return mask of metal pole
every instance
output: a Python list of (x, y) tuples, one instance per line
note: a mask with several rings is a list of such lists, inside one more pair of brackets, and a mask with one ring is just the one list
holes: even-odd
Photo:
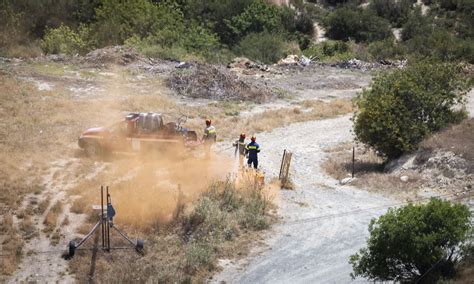
[(352, 157), (352, 178), (354, 178), (355, 170), (355, 146), (353, 146)]
[(102, 248), (106, 247), (105, 246), (105, 234), (104, 219), (103, 221), (104, 215), (103, 197), (103, 185), (101, 185), (101, 205), (100, 220), (102, 232)]
[(279, 176), (280, 181), (282, 178), (282, 174), (283, 166), (286, 154), (286, 149), (285, 149), (283, 154), (281, 166)]
[[(110, 251), (110, 227), (108, 215), (108, 211), (107, 213), (107, 217), (106, 215), (107, 223), (107, 250)], [(106, 186), (107, 198), (107, 203), (109, 202), (109, 198), (110, 198), (108, 189), (109, 190), (108, 186)], [(108, 210), (108, 205), (107, 208)]]

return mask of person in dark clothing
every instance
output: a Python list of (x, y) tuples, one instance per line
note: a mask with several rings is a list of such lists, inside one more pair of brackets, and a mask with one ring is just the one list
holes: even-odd
[(246, 145), (245, 140), (246, 136), (245, 133), (241, 133), (239, 139), (234, 142), (233, 145), (235, 148), (235, 155), (239, 154), (239, 167), (242, 168), (243, 168), (243, 164), (244, 158), (246, 154)]
[(256, 143), (256, 137), (254, 136), (251, 137), (251, 141), (246, 147), (246, 152), (248, 156), (248, 159), (247, 163), (249, 167), (253, 166), (256, 170), (258, 167), (258, 153), (260, 152), (260, 148), (259, 144)]

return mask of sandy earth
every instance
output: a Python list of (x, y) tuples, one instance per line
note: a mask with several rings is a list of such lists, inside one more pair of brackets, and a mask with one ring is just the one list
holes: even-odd
[(279, 198), (279, 213), (283, 219), (269, 234), (267, 242), (269, 249), (265, 251), (258, 250), (249, 258), (237, 262), (223, 261), (226, 265), (224, 271), (214, 278), (214, 282), (247, 283), (323, 283), (346, 282), (350, 281), (351, 266), (348, 262), (349, 257), (365, 244), (368, 233), (367, 229), (370, 219), (384, 213), (387, 205), (396, 202), (380, 195), (359, 190), (349, 186), (341, 186), (338, 182), (323, 173), (320, 166), (326, 155), (322, 149), (352, 140), (350, 115), (336, 118), (296, 124), (258, 135), (258, 141), (262, 147), (261, 162), (267, 176), (277, 176), (282, 152), (286, 148), (294, 153), (292, 164), (292, 177), (297, 190), (283, 190)]

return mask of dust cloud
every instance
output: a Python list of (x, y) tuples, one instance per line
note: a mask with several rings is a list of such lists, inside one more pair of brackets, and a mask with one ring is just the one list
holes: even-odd
[(136, 156), (121, 158), (116, 158), (111, 161), (111, 169), (105, 178), (109, 180), (109, 192), (111, 196), (113, 205), (116, 210), (116, 222), (123, 223), (139, 229), (147, 229), (157, 225), (166, 223), (171, 220), (181, 194), (181, 202), (189, 205), (198, 198), (200, 194), (206, 190), (211, 182), (224, 179), (235, 173), (237, 169), (235, 161), (224, 156), (214, 155), (207, 159), (201, 156), (198, 149), (194, 152), (185, 152), (183, 148), (181, 152), (172, 151), (149, 154), (141, 154)]
[[(108, 162), (108, 169), (101, 172), (99, 182), (109, 186), (109, 190), (116, 213), (115, 221), (142, 230), (146, 230), (170, 221), (176, 208), (181, 191), (182, 201), (189, 207), (209, 186), (214, 180), (222, 180), (237, 172), (237, 163), (232, 158), (214, 153), (210, 158), (204, 158), (204, 148), (198, 148), (192, 151), (180, 148), (164, 147), (158, 151), (129, 155), (114, 154)], [(90, 127), (101, 126), (109, 126), (115, 121), (120, 121), (124, 119), (123, 114), (129, 111), (159, 112), (174, 110), (174, 105), (165, 95), (156, 90), (146, 94), (140, 94), (129, 86), (121, 75), (109, 76), (101, 85), (107, 95), (93, 103), (93, 107), (99, 107), (103, 109), (103, 113), (97, 113), (94, 118), (95, 124)], [(113, 74), (121, 74), (121, 70), (113, 69), (109, 71)], [(94, 201), (98, 203), (97, 194)], [(98, 189), (100, 184), (96, 184)]]

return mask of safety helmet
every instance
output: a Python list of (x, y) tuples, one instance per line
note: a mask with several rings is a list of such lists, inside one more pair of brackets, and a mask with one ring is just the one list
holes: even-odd
[(212, 121), (210, 119), (206, 119), (206, 125), (209, 126), (211, 125)]
[(246, 136), (246, 134), (245, 133), (241, 133), (240, 136), (240, 138), (245, 138)]
[(252, 136), (251, 139), (252, 142), (255, 142), (256, 141), (256, 137), (254, 136)]

